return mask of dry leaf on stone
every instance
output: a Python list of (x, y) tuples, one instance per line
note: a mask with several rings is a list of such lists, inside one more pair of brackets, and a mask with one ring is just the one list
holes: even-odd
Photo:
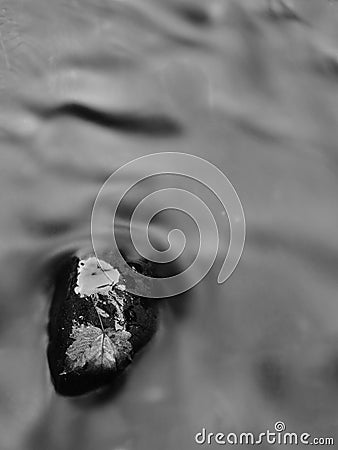
[(70, 362), (70, 369), (82, 368), (87, 363), (88, 363), (105, 368), (114, 368), (116, 365), (116, 349), (109, 336), (99, 328), (92, 325), (82, 325), (74, 325), (71, 337), (75, 340), (68, 348), (66, 353)]

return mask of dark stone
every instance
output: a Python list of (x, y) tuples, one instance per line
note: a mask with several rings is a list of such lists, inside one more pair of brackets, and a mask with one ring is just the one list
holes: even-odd
[[(93, 294), (87, 295), (78, 291), (80, 257), (73, 256), (68, 259), (56, 276), (55, 289), (50, 310), (48, 330), (49, 340), (47, 353), (52, 382), (57, 392), (62, 395), (71, 396), (81, 395), (112, 383), (119, 379), (133, 359), (134, 355), (147, 344), (156, 331), (158, 312), (158, 301), (132, 295), (124, 289), (124, 281), (121, 275), (119, 282), (106, 288), (101, 288)], [(97, 272), (86, 271), (92, 277), (105, 275), (97, 265)], [(149, 267), (143, 264), (144, 271), (149, 274)], [(83, 268), (85, 263), (81, 262)]]

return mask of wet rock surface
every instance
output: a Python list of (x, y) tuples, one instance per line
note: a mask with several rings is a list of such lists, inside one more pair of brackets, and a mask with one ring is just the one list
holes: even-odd
[[(82, 260), (74, 255), (64, 264), (57, 277), (50, 312), (48, 331), (49, 338), (48, 351), (48, 360), (52, 381), (57, 392), (62, 395), (71, 396), (81, 395), (112, 383), (119, 379), (138, 351), (147, 344), (156, 331), (158, 312), (158, 305), (157, 301), (131, 295), (127, 292), (125, 282), (119, 271), (106, 261), (91, 257)], [(144, 266), (144, 270), (148, 273), (149, 269)]]

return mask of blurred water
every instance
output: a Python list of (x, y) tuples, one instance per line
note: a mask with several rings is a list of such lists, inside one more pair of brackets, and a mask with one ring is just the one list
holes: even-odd
[[(158, 450), (195, 448), (193, 435), (206, 426), (210, 431), (264, 431), (278, 420), (285, 420), (288, 430), (335, 436), (338, 423), (338, 314), (337, 291), (338, 159), (337, 37), (338, 6), (333, 2), (310, 0), (295, 2), (305, 22), (279, 19), (265, 14), (267, 1), (194, 1), (74, 0), (54, 2), (43, 0), (0, 0), (1, 188), (0, 243), (0, 448), (5, 450), (42, 449)], [(185, 317), (176, 317), (170, 309), (164, 311), (160, 331), (153, 344), (134, 366), (123, 389), (117, 397), (100, 406), (57, 397), (51, 388), (46, 360), (46, 326), (51, 289), (47, 279), (55, 261), (66, 252), (89, 245), (90, 212), (99, 187), (115, 168), (138, 156), (160, 151), (180, 151), (202, 156), (223, 170), (233, 183), (243, 203), (247, 221), (247, 242), (240, 265), (225, 285), (216, 286), (217, 266), (191, 293)]]

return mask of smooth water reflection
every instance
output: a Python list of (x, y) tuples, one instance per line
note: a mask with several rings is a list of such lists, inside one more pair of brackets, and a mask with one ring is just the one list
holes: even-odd
[[(193, 437), (202, 427), (221, 432), (264, 431), (280, 419), (287, 423), (287, 430), (334, 436), (338, 421), (337, 393), (338, 379), (337, 227), (338, 223), (337, 140), (338, 99), (336, 94), (337, 70), (331, 51), (337, 44), (337, 6), (328, 2), (317, 11), (317, 1), (299, 2), (300, 11), (313, 25), (313, 29), (296, 21), (282, 21), (263, 13), (266, 3), (218, 1), (205, 2), (151, 1), (71, 1), (14, 0), (1, 2), (0, 27), (1, 146), (0, 283), (0, 447), (5, 450), (39, 449), (164, 450), (195, 448)], [(231, 180), (243, 203), (247, 221), (247, 242), (240, 265), (224, 286), (215, 284), (219, 266), (183, 300), (187, 305), (165, 308), (157, 338), (135, 364), (119, 394), (101, 404), (57, 398), (51, 386), (46, 361), (46, 326), (51, 289), (48, 280), (58, 259), (68, 252), (90, 244), (90, 213), (97, 191), (112, 171), (133, 158), (157, 151), (180, 151), (202, 156), (220, 168)]]

